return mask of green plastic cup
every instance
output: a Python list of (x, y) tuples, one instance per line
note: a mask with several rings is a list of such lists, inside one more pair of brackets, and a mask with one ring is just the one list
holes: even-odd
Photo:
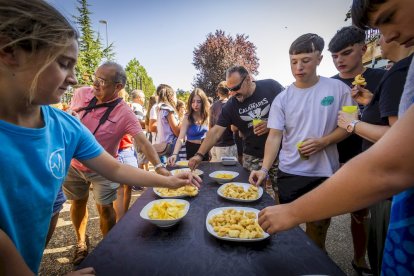
[(342, 106), (342, 111), (348, 113), (353, 113), (357, 112), (358, 108), (358, 106), (354, 105), (352, 106)]
[(301, 160), (309, 160), (309, 156), (304, 155), (300, 152), (300, 148), (304, 142), (305, 141), (300, 141), (302, 142), (299, 142), (296, 144), (298, 151), (300, 155)]

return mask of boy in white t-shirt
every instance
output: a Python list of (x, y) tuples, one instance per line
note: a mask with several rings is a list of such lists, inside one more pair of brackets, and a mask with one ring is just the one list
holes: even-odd
[[(337, 80), (318, 76), (316, 70), (322, 59), (321, 53), (325, 44), (322, 38), (315, 34), (305, 34), (296, 39), (292, 44), (289, 51), (290, 56), (291, 70), (296, 81), (288, 87), (276, 97), (272, 104), (269, 116), (268, 125), (270, 132), (266, 141), (264, 161), (261, 169), (251, 173), (249, 180), (252, 184), (258, 185), (268, 176), (268, 171), (277, 155), (281, 144), (279, 156), (279, 171), (277, 177), (277, 183), (280, 203), (287, 203), (292, 201), (318, 186), (339, 168), (339, 162), (336, 144), (348, 136), (346, 131), (337, 127), (337, 114), (341, 107), (347, 105), (352, 105), (349, 87)], [(329, 226), (330, 219), (306, 224), (306, 233), (320, 248), (325, 249), (325, 243), (326, 233)]]

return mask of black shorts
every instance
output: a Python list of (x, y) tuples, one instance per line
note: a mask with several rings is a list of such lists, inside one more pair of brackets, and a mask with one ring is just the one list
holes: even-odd
[(303, 195), (312, 190), (318, 186), (328, 178), (326, 177), (314, 177), (302, 176), (290, 174), (284, 172), (279, 169), (277, 176), (277, 183), (280, 203), (288, 203), (293, 201)]

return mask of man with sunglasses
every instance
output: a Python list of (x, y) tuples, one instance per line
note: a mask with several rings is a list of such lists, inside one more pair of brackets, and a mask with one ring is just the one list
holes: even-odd
[[(267, 121), (271, 104), (273, 100), (284, 88), (276, 81), (272, 79), (255, 81), (246, 68), (242, 66), (233, 66), (226, 71), (226, 81), (227, 87), (232, 96), (224, 106), (215, 126), (209, 130), (205, 139), (201, 145), (197, 153), (189, 162), (189, 167), (193, 169), (201, 162), (203, 158), (214, 145), (230, 125), (236, 126), (243, 136), (243, 166), (250, 171), (255, 170), (260, 168), (264, 154), (264, 146), (269, 130), (267, 127)], [(273, 186), (276, 187), (276, 179), (277, 165), (275, 162), (269, 172)]]
[[(156, 152), (144, 134), (138, 119), (128, 105), (118, 97), (118, 93), (126, 84), (126, 75), (124, 69), (119, 64), (112, 62), (106, 62), (97, 69), (94, 76), (93, 88), (89, 87), (84, 87), (77, 90), (72, 100), (71, 109), (77, 112), (81, 121), (94, 135), (97, 140), (109, 154), (116, 158), (121, 139), (126, 134), (130, 134), (134, 139), (135, 145), (141, 149), (144, 154), (155, 167), (157, 174), (169, 175), (168, 171), (163, 166)], [(89, 194), (89, 187), (92, 183), (94, 197), (100, 217), (100, 224), (102, 233), (104, 237), (115, 224), (115, 212), (113, 206), (113, 202), (116, 198), (119, 183), (115, 183), (90, 170), (74, 158), (63, 186), (65, 194), (71, 202), (71, 218), (77, 237), (77, 244), (73, 261), (76, 266), (88, 255), (88, 244), (86, 233), (86, 229), (88, 218), (88, 213), (86, 208)], [(109, 108), (113, 110), (108, 112)]]

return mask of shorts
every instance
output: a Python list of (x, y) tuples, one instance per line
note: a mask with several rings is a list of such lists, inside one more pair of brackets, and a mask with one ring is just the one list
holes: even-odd
[(279, 170), (277, 174), (277, 182), (278, 186), (279, 198), (280, 203), (288, 203), (293, 201), (315, 188), (325, 181), (329, 177), (312, 177), (289, 174)]
[[(260, 170), (262, 166), (263, 160), (263, 158), (261, 158), (246, 154), (243, 154), (243, 167), (250, 171), (256, 170)], [(278, 164), (278, 160), (276, 160), (273, 164), (268, 173), (269, 174), (269, 178), (272, 184), (272, 187), (275, 192), (277, 192), (277, 180)]]
[(134, 167), (138, 167), (138, 164), (137, 159), (135, 155), (135, 151), (133, 147), (131, 147), (129, 148), (123, 149), (118, 151), (118, 160), (120, 163), (129, 165)]
[(115, 201), (117, 196), (117, 190), (120, 184), (113, 182), (94, 172), (83, 172), (71, 166), (68, 172), (68, 174), (63, 185), (63, 190), (66, 196), (70, 200), (79, 200), (87, 198), (89, 194), (89, 188), (92, 183), (94, 199), (96, 203), (100, 205), (108, 205)]
[(63, 208), (63, 205), (66, 201), (67, 200), (62, 190), (62, 186), (59, 190), (53, 206), (52, 216), (54, 216), (60, 212)]
[(211, 155), (211, 162), (219, 162), (221, 161), (221, 157), (238, 157), (237, 147), (235, 144), (231, 146), (218, 147), (214, 146), (210, 151)]

